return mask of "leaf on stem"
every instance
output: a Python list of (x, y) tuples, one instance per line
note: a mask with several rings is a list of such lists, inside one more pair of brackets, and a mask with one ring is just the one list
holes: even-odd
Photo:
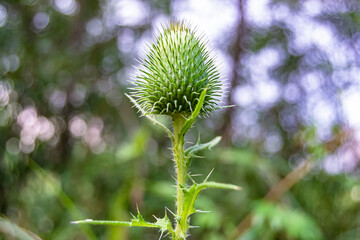
[(190, 158), (191, 157), (195, 156), (195, 152), (196, 153), (202, 150), (209, 149), (210, 149), (216, 145), (220, 142), (221, 138), (219, 135), (212, 140), (206, 143), (202, 143), (202, 145), (199, 140), (195, 145), (190, 147), (185, 150), (185, 156)]
[(199, 98), (199, 100), (196, 106), (196, 107), (189, 118), (187, 119), (186, 120), (182, 129), (181, 130), (180, 135), (183, 136), (186, 134), (186, 133), (191, 127), (193, 125), (203, 106), (206, 94), (207, 88), (205, 88), (202, 92)]
[(130, 100), (134, 105), (142, 114), (142, 116), (145, 116), (147, 118), (156, 125), (160, 126), (162, 128), (166, 131), (172, 140), (174, 140), (174, 136), (172, 132), (164, 125), (158, 121), (153, 117), (146, 112), (136, 101), (135, 99), (134, 99), (129, 95), (125, 93), (125, 94)]
[(201, 190), (208, 188), (229, 189), (227, 190), (241, 190), (242, 188), (236, 185), (232, 184), (221, 183), (215, 182), (204, 182), (200, 184), (199, 183), (198, 188)]
[(195, 181), (192, 186), (188, 188), (182, 187), (182, 188), (184, 195), (184, 207), (181, 218), (185, 220), (192, 214), (197, 212), (194, 207), (195, 203), (195, 201), (201, 191), (208, 188), (228, 189), (231, 190), (241, 190), (241, 187), (232, 184), (228, 184), (215, 182), (208, 182), (206, 177), (206, 180), (198, 185)]
[(85, 219), (87, 220), (74, 221), (70, 223), (75, 224), (82, 224), (103, 225), (121, 226), (136, 227), (142, 227), (155, 228), (159, 228), (162, 234), (167, 231), (171, 234), (173, 235), (174, 234), (174, 230), (172, 226), (171, 222), (165, 211), (165, 216), (162, 218), (156, 218), (156, 223), (146, 222), (142, 216), (139, 211), (136, 217), (134, 216), (132, 220), (130, 221), (117, 221), (99, 220)]

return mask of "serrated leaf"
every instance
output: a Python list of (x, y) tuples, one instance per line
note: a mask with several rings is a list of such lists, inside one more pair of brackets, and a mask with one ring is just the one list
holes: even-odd
[(165, 216), (162, 218), (156, 218), (156, 220), (157, 220), (155, 224), (157, 224), (159, 227), (161, 231), (162, 232), (169, 231), (169, 233), (174, 234), (174, 230), (173, 230), (171, 221), (170, 220), (167, 215), (166, 213)]
[(132, 218), (132, 222), (142, 223), (146, 223), (143, 217), (139, 211), (138, 212), (137, 217), (133, 219)]
[(123, 226), (134, 227), (143, 227), (158, 228), (157, 224), (144, 222), (135, 219), (131, 221), (115, 221), (103, 220), (99, 220), (85, 219), (87, 220), (74, 221), (70, 223), (75, 224), (83, 224), (102, 225)]
[(162, 233), (166, 231), (169, 231), (169, 233), (174, 234), (174, 231), (172, 227), (172, 224), (166, 213), (164, 217), (162, 218), (156, 218), (157, 221), (155, 223), (147, 222), (144, 219), (142, 215), (141, 215), (139, 211), (136, 218), (135, 216), (131, 221), (119, 221), (99, 220), (95, 220), (89, 219), (70, 222), (73, 224), (82, 224), (103, 225), (121, 226), (136, 227), (158, 228), (159, 228)]
[(220, 183), (216, 182), (211, 182), (205, 181), (199, 184), (195, 183), (190, 187), (188, 188), (183, 187), (184, 198), (184, 202), (183, 206), (184, 206), (181, 217), (182, 221), (182, 222), (186, 222), (187, 225), (188, 223), (187, 218), (192, 214), (197, 212), (194, 207), (196, 199), (201, 191), (207, 188), (229, 189), (230, 190), (241, 190), (241, 187), (231, 184)]
[(185, 156), (190, 158), (191, 157), (195, 156), (195, 152), (196, 153), (202, 150), (209, 149), (210, 149), (216, 145), (221, 141), (221, 137), (219, 135), (212, 140), (206, 143), (202, 143), (198, 142), (193, 146), (190, 147), (185, 150)]
[(184, 205), (183, 214), (182, 214), (185, 219), (192, 214), (196, 212), (195, 208), (194, 207), (195, 201), (197, 197), (201, 190), (202, 189), (198, 189), (198, 184), (196, 183), (194, 183), (191, 187), (186, 190), (188, 191), (183, 191), (184, 193)]
[(142, 114), (144, 116), (147, 118), (156, 125), (164, 129), (168, 134), (172, 140), (174, 140), (174, 136), (172, 132), (164, 125), (158, 121), (153, 117), (146, 112), (138, 103), (138, 102), (129, 95), (125, 93), (125, 94), (134, 105)]
[(193, 125), (203, 106), (207, 90), (207, 88), (205, 88), (202, 92), (199, 98), (199, 100), (196, 106), (196, 107), (189, 118), (187, 119), (186, 120), (182, 129), (181, 128), (180, 136), (184, 136), (186, 133), (191, 127)]

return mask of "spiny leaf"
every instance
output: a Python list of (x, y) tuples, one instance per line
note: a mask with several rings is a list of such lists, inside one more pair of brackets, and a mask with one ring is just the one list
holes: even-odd
[(190, 147), (185, 150), (185, 153), (186, 157), (190, 157), (189, 158), (194, 156), (194, 154), (202, 150), (209, 149), (210, 149), (216, 145), (220, 142), (221, 138), (219, 135), (212, 140), (206, 143), (201, 144), (199, 141), (193, 146)]
[(194, 207), (196, 199), (201, 191), (208, 188), (228, 189), (231, 190), (241, 190), (241, 187), (231, 184), (220, 183), (214, 182), (209, 182), (205, 181), (199, 184), (198, 184), (194, 182), (194, 183), (190, 188), (182, 187), (184, 195), (184, 205), (183, 203), (184, 208), (181, 217), (182, 221), (187, 221), (187, 218), (192, 214), (197, 212)]
[(187, 191), (183, 191), (184, 193), (184, 205), (183, 214), (182, 218), (187, 219), (187, 217), (196, 212), (195, 208), (194, 207), (195, 201), (197, 197), (201, 190), (202, 189), (198, 189), (198, 185), (195, 183), (189, 188), (185, 190)]
[(241, 190), (242, 188), (236, 185), (223, 183), (213, 182), (204, 182), (198, 185), (198, 189), (201, 190), (208, 188), (228, 189), (229, 190)]
[(162, 218), (157, 218), (155, 217), (157, 221), (154, 223), (159, 226), (161, 232), (164, 232), (169, 231), (169, 233), (174, 234), (174, 231), (172, 227), (172, 224), (166, 213), (165, 211), (165, 216)]
[(145, 223), (146, 223), (144, 219), (139, 210), (140, 209), (137, 209), (138, 213), (136, 218), (135, 216), (132, 220), (132, 222), (142, 223), (140, 224)]
[(125, 94), (135, 106), (142, 114), (142, 115), (146, 117), (156, 125), (157, 125), (164, 129), (168, 134), (172, 140), (174, 140), (174, 136), (172, 132), (164, 125), (158, 121), (153, 117), (146, 112), (137, 102), (137, 101), (127, 94), (125, 92)]
[(164, 232), (168, 231), (169, 233), (173, 235), (174, 233), (171, 222), (166, 213), (164, 217), (162, 218), (156, 218), (156, 223), (146, 222), (142, 216), (139, 211), (136, 217), (135, 217), (130, 221), (117, 221), (99, 220), (85, 219), (87, 220), (74, 221), (70, 223), (75, 224), (82, 224), (103, 225), (121, 226), (136, 227), (142, 227), (155, 228), (159, 228), (161, 232), (161, 237)]
[(190, 117), (187, 119), (186, 120), (182, 129), (181, 128), (180, 136), (184, 136), (186, 133), (191, 127), (194, 123), (196, 119), (197, 116), (199, 115), (200, 111), (203, 107), (204, 102), (207, 89), (206, 87), (201, 93), (200, 97), (195, 109), (192, 113)]
[(118, 226), (139, 227), (143, 227), (158, 228), (159, 226), (155, 225), (157, 224), (144, 222), (138, 220), (126, 221), (114, 221), (104, 220), (100, 220), (84, 219), (86, 220), (73, 221), (70, 223), (75, 224), (83, 224), (102, 225), (109, 225)]

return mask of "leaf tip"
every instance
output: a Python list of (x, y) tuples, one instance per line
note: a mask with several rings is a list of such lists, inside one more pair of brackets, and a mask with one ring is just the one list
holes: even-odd
[(234, 190), (238, 191), (242, 190), (242, 187), (235, 185), (234, 186)]
[(77, 224), (86, 223), (93, 222), (93, 219), (84, 219), (86, 220), (72, 221), (69, 223), (73, 224)]

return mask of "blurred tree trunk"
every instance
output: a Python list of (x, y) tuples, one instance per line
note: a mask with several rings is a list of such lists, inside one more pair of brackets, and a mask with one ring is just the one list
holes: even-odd
[[(246, 1), (244, 0), (238, 0), (238, 14), (239, 16), (236, 28), (235, 37), (232, 44), (230, 45), (229, 50), (231, 56), (233, 61), (232, 72), (229, 84), (228, 93), (226, 101), (226, 105), (234, 105), (233, 96), (233, 91), (238, 84), (239, 75), (238, 72), (241, 61), (242, 54), (243, 50), (243, 45), (246, 29), (245, 13), (245, 9)], [(223, 119), (222, 127), (220, 129), (221, 135), (223, 136), (224, 142), (227, 146), (231, 144), (232, 134), (233, 133), (232, 126), (232, 116), (235, 111), (235, 107), (230, 107), (232, 108), (227, 108), (224, 114)]]

